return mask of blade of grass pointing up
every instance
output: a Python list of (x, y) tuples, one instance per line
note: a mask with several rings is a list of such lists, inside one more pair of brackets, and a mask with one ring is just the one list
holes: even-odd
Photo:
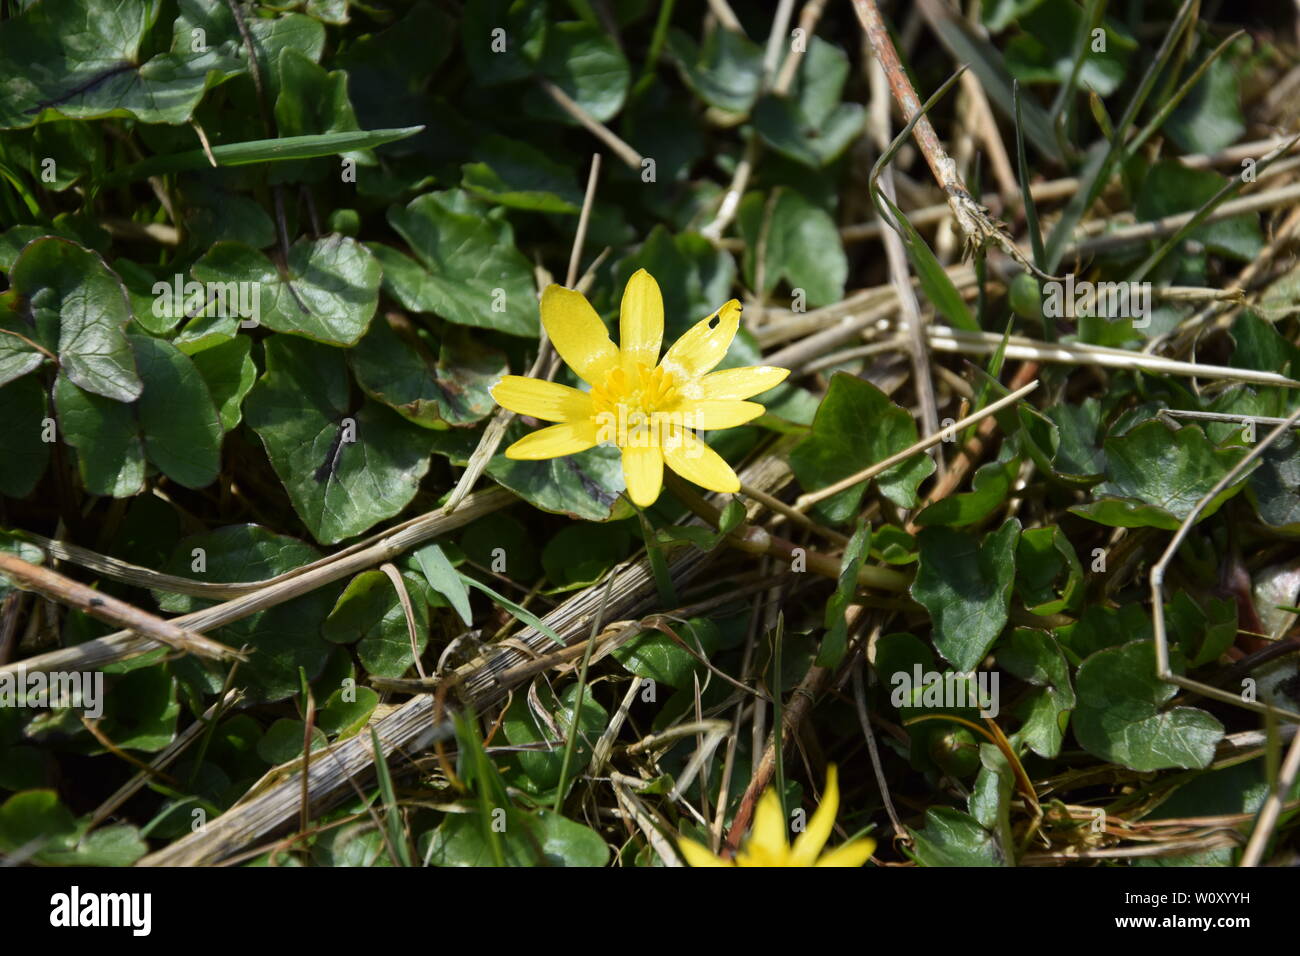
[(1055, 272), (1068, 247), (1076, 226), (1104, 189), (1116, 160), (1122, 150), (1124, 137), (1151, 93), (1162, 71), (1175, 53), (1178, 39), (1191, 24), (1198, 0), (1185, 0), (1155, 57), (1129, 103), (1104, 151), (1091, 150), (1084, 169), (1080, 174), (1080, 188), (1066, 205), (1059, 220), (1046, 241), (1047, 272)]

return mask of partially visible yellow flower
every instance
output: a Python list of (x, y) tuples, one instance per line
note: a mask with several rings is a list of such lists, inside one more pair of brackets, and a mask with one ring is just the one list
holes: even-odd
[(684, 837), (677, 839), (683, 857), (693, 867), (743, 866), (750, 867), (800, 866), (833, 867), (860, 867), (871, 857), (876, 845), (875, 839), (865, 838), (851, 841), (823, 854), (823, 849), (831, 834), (839, 803), (837, 768), (829, 764), (823, 799), (803, 832), (797, 836), (792, 847), (787, 841), (786, 824), (775, 788), (769, 787), (761, 797), (755, 812), (753, 828), (745, 845), (732, 861), (721, 859), (700, 844)]
[(661, 491), (664, 463), (679, 475), (707, 489), (719, 492), (738, 492), (740, 482), (731, 467), (696, 435), (695, 431), (736, 427), (765, 413), (763, 405), (744, 400), (774, 387), (786, 378), (788, 370), (767, 365), (712, 371), (725, 355), (738, 330), (741, 304), (733, 299), (689, 330), (660, 357), (664, 326), (663, 300), (657, 281), (642, 268), (629, 279), (620, 306), (620, 346), (616, 348), (599, 316), (582, 294), (553, 284), (543, 292), (540, 317), (553, 346), (567, 365), (590, 386), (590, 391), (523, 376), (507, 375), (490, 390), (497, 403), (515, 413), (557, 423), (527, 435), (506, 449), (507, 458), (530, 460), (546, 459), (578, 453), (599, 444), (612, 443), (622, 449), (622, 467), (630, 499), (641, 508), (655, 503)]

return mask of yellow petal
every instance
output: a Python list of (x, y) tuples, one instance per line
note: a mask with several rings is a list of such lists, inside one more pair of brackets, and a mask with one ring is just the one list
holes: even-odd
[(653, 505), (659, 496), (662, 487), (663, 455), (659, 448), (654, 446), (646, 447), (625, 446), (622, 450), (622, 467), (629, 496), (636, 505), (643, 508)]
[(827, 852), (819, 858), (814, 865), (818, 867), (860, 867), (870, 858), (874, 851), (876, 844), (874, 839), (867, 838), (850, 842)]
[(793, 865), (804, 866), (813, 866), (831, 834), (838, 810), (839, 798), (836, 766), (832, 763), (828, 768), (827, 780), (822, 800), (803, 833), (796, 838), (792, 849)]
[(728, 867), (735, 865), (730, 862), (722, 859), (712, 853), (704, 846), (694, 841), (684, 837), (678, 837), (678, 847), (682, 856), (691, 867)]
[(759, 865), (773, 865), (776, 860), (784, 857), (787, 847), (786, 826), (780, 803), (774, 788), (770, 787), (762, 796), (755, 811), (753, 826), (746, 845), (747, 855)]
[(734, 493), (740, 490), (739, 480), (732, 468), (715, 452), (691, 432), (680, 429), (672, 429), (665, 435), (662, 448), (665, 462), (671, 469), (684, 478), (709, 490), (725, 493)]
[(552, 284), (544, 291), (541, 302), (541, 318), (547, 333), (558, 354), (575, 373), (590, 384), (600, 384), (608, 371), (617, 366), (619, 354), (599, 316), (581, 293)]
[(679, 411), (683, 417), (683, 424), (687, 427), (703, 430), (735, 427), (755, 419), (765, 412), (764, 405), (745, 401), (703, 401), (701, 402), (683, 402), (673, 411)]
[(658, 362), (664, 329), (664, 309), (661, 291), (655, 279), (643, 268), (631, 276), (625, 288), (620, 308), (620, 350), (624, 368), (630, 374), (634, 373), (639, 362), (649, 368), (654, 368)]
[(695, 379), (714, 368), (724, 357), (737, 332), (742, 308), (739, 302), (733, 299), (728, 302), (714, 315), (702, 320), (690, 329), (670, 347), (660, 364), (675, 376), (685, 379)]
[(562, 422), (589, 418), (593, 415), (592, 401), (587, 393), (565, 385), (523, 376), (506, 375), (490, 391), (497, 403), (510, 411), (547, 421)]
[(595, 426), (590, 420), (553, 425), (536, 431), (513, 443), (505, 452), (507, 458), (517, 460), (535, 460), (546, 459), (578, 453), (596, 445)]
[(789, 370), (773, 366), (752, 366), (715, 371), (704, 376), (699, 383), (700, 389), (698, 397), (702, 400), (718, 401), (747, 399), (768, 390), (783, 381), (789, 375)]

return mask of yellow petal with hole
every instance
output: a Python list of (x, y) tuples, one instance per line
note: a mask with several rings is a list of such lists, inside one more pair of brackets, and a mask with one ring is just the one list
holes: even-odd
[(662, 448), (666, 464), (680, 476), (709, 490), (725, 493), (734, 493), (740, 490), (739, 480), (732, 468), (712, 449), (689, 431), (674, 429), (665, 434)]
[(557, 352), (569, 367), (583, 379), (593, 385), (603, 382), (605, 375), (618, 364), (619, 354), (599, 316), (581, 293), (552, 284), (544, 291), (541, 302), (541, 319), (547, 333)]
[(852, 841), (827, 852), (818, 859), (814, 866), (821, 867), (860, 867), (869, 860), (875, 849), (876, 841), (870, 838)]
[(578, 453), (596, 445), (595, 426), (590, 420), (553, 425), (534, 432), (518, 440), (506, 450), (506, 458), (518, 460), (541, 460)]
[(765, 411), (764, 406), (758, 403), (743, 401), (696, 401), (694, 402), (683, 402), (673, 411), (682, 414), (684, 427), (704, 430), (732, 428), (746, 423), (762, 415)]
[(622, 449), (622, 467), (629, 498), (639, 507), (644, 508), (654, 504), (661, 492), (663, 480), (663, 455), (658, 447), (639, 447), (627, 446)]
[(678, 837), (678, 847), (682, 856), (691, 867), (725, 867), (734, 866), (734, 864), (717, 857), (701, 844), (684, 837)]
[(715, 371), (704, 376), (699, 382), (699, 399), (709, 401), (740, 400), (751, 398), (781, 383), (789, 374), (789, 370), (773, 366), (752, 366)]
[(592, 400), (588, 394), (578, 389), (545, 380), (513, 375), (507, 375), (490, 390), (493, 398), (498, 404), (512, 412), (552, 422), (564, 422), (590, 418), (593, 414)]
[(837, 775), (837, 768), (832, 763), (828, 768), (827, 782), (821, 802), (810, 820), (805, 831), (796, 838), (792, 850), (792, 865), (801, 866), (813, 866), (831, 835), (838, 810), (839, 798)]
[(686, 332), (668, 350), (660, 364), (675, 376), (689, 380), (698, 378), (715, 367), (725, 355), (738, 330), (742, 308), (739, 302), (733, 299), (727, 303), (714, 315), (702, 320)]
[[(755, 811), (753, 827), (746, 845), (747, 856), (756, 861), (763, 860), (773, 861), (783, 856), (787, 847), (786, 824), (781, 809), (780, 802), (774, 788), (769, 787), (762, 796)], [(773, 865), (769, 861), (766, 865)]]
[(638, 362), (653, 370), (658, 361), (664, 332), (664, 309), (661, 291), (655, 279), (643, 268), (631, 276), (625, 288), (620, 309), (620, 336), (619, 345), (624, 369), (630, 374), (635, 373)]

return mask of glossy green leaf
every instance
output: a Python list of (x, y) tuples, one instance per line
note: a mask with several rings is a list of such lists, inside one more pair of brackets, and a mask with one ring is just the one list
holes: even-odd
[(539, 313), (531, 266), (514, 245), (513, 229), (498, 211), (486, 213), (462, 192), (426, 193), (403, 207), (393, 207), (388, 214), (389, 223), (402, 235), (426, 269), (412, 299), (401, 294), (409, 287), (384, 285), (386, 289), (413, 311), (433, 313), (453, 323), (494, 329), (518, 336), (537, 336), (539, 327)]
[(1215, 748), (1225, 733), (1222, 724), (1205, 710), (1181, 705), (1163, 710), (1164, 705), (1179, 692), (1176, 686), (1156, 678), (1154, 645), (1147, 641), (1137, 641), (1099, 651), (1083, 662), (1075, 679), (1079, 703), (1074, 715), (1074, 734), (1083, 748), (1101, 759), (1143, 772), (1171, 768), (1205, 768), (1215, 756)]
[(1010, 596), (1015, 573), (1016, 547), (1020, 533), (1020, 523), (1011, 517), (999, 529), (982, 538), (942, 527), (925, 528), (917, 537), (920, 548), (919, 568), (911, 589), (912, 596), (928, 610), (934, 625), (933, 641), (941, 654), (960, 670), (971, 670), (978, 664), (1000, 634), (1007, 621)]
[[(791, 452), (790, 465), (806, 491), (818, 490), (858, 472), (914, 444), (918, 438), (915, 424), (909, 412), (893, 404), (875, 385), (840, 372), (834, 376), (813, 422), (810, 436)], [(909, 508), (915, 506), (917, 486), (934, 471), (934, 463), (927, 455), (919, 454), (881, 473), (875, 480), (881, 493), (900, 507)], [(862, 482), (820, 503), (815, 509), (827, 520), (837, 523), (849, 520), (857, 511), (867, 484)]]
[[(122, 403), (137, 399), (143, 389), (124, 330), (132, 315), (124, 286), (99, 255), (72, 242), (51, 236), (26, 245), (10, 272), (11, 289), (0, 298), (0, 328), (13, 329), (58, 356), (62, 374), (84, 390)], [(39, 359), (18, 355), (13, 351), (0, 351), (0, 371), (8, 380), (39, 364)], [(11, 336), (0, 334), (9, 350), (21, 350)]]
[(802, 290), (806, 307), (813, 308), (837, 302), (843, 298), (848, 269), (847, 259), (834, 219), (794, 190), (782, 189), (774, 195), (751, 193), (742, 200), (738, 217), (741, 232), (747, 242), (744, 267), (749, 284), (757, 285), (758, 250), (763, 249), (765, 282), (763, 292), (770, 292), (783, 278), (793, 290)]
[[(1107, 480), (1095, 489), (1095, 501), (1071, 507), (1071, 511), (1100, 523), (1120, 527), (1152, 527), (1175, 530), (1201, 498), (1247, 453), (1245, 447), (1214, 448), (1199, 426), (1191, 425), (1173, 429), (1162, 422), (1153, 420), (1142, 423), (1122, 435), (1107, 439), (1104, 445), (1107, 461)], [(1245, 488), (1245, 476), (1219, 493), (1202, 512), (1198, 521), (1214, 514), (1224, 502)]]
[(440, 341), (422, 327), (381, 317), (373, 322), (366, 336), (349, 354), (349, 362), (361, 388), (374, 399), (392, 408), (409, 421), (429, 428), (470, 425), (488, 416), (496, 407), (488, 389), (510, 370), (505, 354), (473, 338), (464, 328), (445, 327)]
[[(239, 667), (238, 682), (253, 702), (282, 700), (300, 692), (299, 667), (313, 680), (323, 670), (332, 646), (320, 632), (342, 586), (332, 584), (220, 628), (211, 636), (235, 648), (247, 645), (254, 653)], [(207, 582), (255, 581), (270, 578), (310, 563), (321, 557), (314, 547), (294, 538), (275, 534), (254, 525), (235, 525), (180, 540), (163, 571)], [(185, 613), (215, 603), (181, 595), (158, 595), (161, 608), (168, 613)]]
[[(290, 248), (287, 271), (282, 272), (258, 250), (233, 242), (219, 242), (191, 268), (195, 278), (206, 283), (222, 284), (251, 282), (257, 297), (258, 320), (268, 328), (335, 345), (354, 345), (363, 337), (377, 308), (381, 274), (380, 265), (363, 244), (338, 234), (315, 240), (301, 239)], [(240, 289), (240, 302), (246, 297)]]
[(287, 336), (275, 336), (266, 341), (266, 372), (249, 395), (245, 408), (247, 422), (259, 434), (274, 468), (301, 519), (319, 542), (330, 544), (362, 532), (401, 511), (409, 503), (429, 465), (429, 432), (405, 422), (392, 411), (368, 401), (355, 405), (350, 394), (344, 356), (337, 350)]

